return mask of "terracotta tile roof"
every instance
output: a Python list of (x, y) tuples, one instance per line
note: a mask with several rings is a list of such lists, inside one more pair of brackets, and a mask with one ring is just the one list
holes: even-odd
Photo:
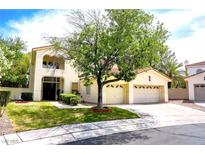
[(191, 64), (186, 65), (186, 68), (188, 66), (192, 66), (205, 65), (205, 61), (201, 61), (203, 62), (199, 62)]

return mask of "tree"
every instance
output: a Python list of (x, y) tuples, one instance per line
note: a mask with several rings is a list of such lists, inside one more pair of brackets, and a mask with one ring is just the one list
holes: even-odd
[(0, 37), (0, 75), (1, 73), (0, 80), (0, 84), (1, 86), (18, 87), (23, 85), (25, 81), (26, 73), (28, 70), (30, 58), (31, 57), (27, 54), (22, 53), (22, 50), (25, 50), (25, 43), (19, 38), (18, 37), (14, 38), (6, 38)]
[(171, 51), (167, 51), (169, 52), (166, 52), (161, 55), (161, 59), (159, 63), (154, 66), (153, 67), (162, 72), (168, 76), (172, 79), (172, 83), (170, 83), (169, 87), (174, 88), (182, 88), (186, 87), (186, 84), (183, 78), (180, 74), (179, 70), (183, 65), (182, 63), (178, 63), (177, 59), (176, 58), (175, 53)]
[(88, 10), (84, 11), (78, 10), (74, 10), (68, 16), (68, 22), (74, 27), (75, 31), (71, 34), (62, 38), (52, 37), (50, 42), (51, 42), (56, 50), (63, 50), (70, 58), (74, 67), (80, 72), (80, 76), (85, 80), (86, 84), (92, 84), (93, 79), (97, 81), (98, 89), (98, 108), (103, 108), (102, 99), (102, 87), (108, 83), (119, 81), (119, 80), (130, 81), (136, 77), (136, 69), (143, 68), (149, 65), (149, 60), (154, 62), (159, 61), (160, 52), (165, 52), (168, 47), (164, 44), (168, 37), (168, 32), (164, 29), (163, 24), (155, 21), (153, 16), (141, 10), (107, 10), (103, 11), (95, 10)]

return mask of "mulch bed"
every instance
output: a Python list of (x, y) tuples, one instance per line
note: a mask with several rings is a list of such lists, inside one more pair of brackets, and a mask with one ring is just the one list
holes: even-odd
[(181, 101), (171, 101), (171, 103), (184, 106), (186, 107), (190, 107), (190, 108), (199, 110), (205, 112), (205, 107), (195, 104), (191, 101), (185, 100)]
[(25, 103), (29, 103), (31, 101), (15, 101), (15, 103), (24, 104)]
[(0, 136), (5, 134), (9, 134), (14, 132), (12, 125), (9, 119), (6, 114), (5, 112), (3, 116), (4, 117), (0, 117)]
[(94, 112), (112, 112), (112, 109), (107, 107), (103, 107), (103, 109), (100, 109), (96, 107), (92, 107), (91, 110)]

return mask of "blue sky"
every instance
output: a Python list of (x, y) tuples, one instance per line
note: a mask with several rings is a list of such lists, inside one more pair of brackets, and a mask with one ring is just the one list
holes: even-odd
[[(146, 9), (145, 11), (152, 13), (159, 21), (164, 23), (165, 27), (167, 28), (171, 35), (167, 43), (171, 50), (175, 52), (177, 57), (180, 62), (184, 62), (184, 60), (188, 59), (191, 63), (194, 62), (201, 61), (205, 60), (205, 54), (203, 54), (205, 50), (204, 44), (205, 26), (205, 10), (188, 10), (166, 9), (161, 9), (155, 10)], [(63, 36), (67, 30), (70, 30), (70, 28), (66, 21), (65, 15), (68, 10), (46, 10), (28, 9), (26, 10), (0, 10), (0, 27), (1, 31), (0, 34), (6, 36), (20, 36), (27, 44), (29, 52), (33, 47), (44, 45), (48, 44), (43, 38), (47, 35)]]

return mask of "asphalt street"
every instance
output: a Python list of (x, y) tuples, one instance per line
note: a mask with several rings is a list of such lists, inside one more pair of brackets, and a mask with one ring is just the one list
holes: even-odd
[(118, 133), (110, 135), (97, 137), (68, 143), (64, 143), (67, 145), (193, 145), (201, 145), (205, 144), (205, 123), (197, 123), (199, 124), (194, 124), (182, 125), (172, 126), (157, 128), (149, 129), (145, 130), (128, 132), (122, 133)]

